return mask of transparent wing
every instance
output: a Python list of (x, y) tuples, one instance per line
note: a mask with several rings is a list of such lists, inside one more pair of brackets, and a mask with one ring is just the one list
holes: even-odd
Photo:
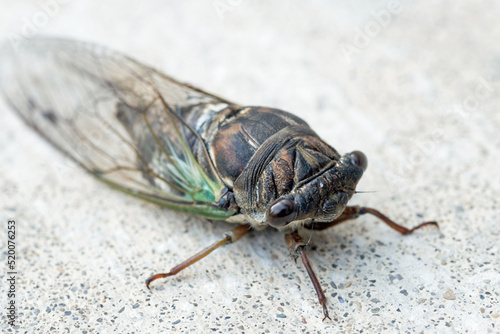
[[(4, 45), (0, 51), (0, 87), (8, 101), (27, 123), (94, 175), (111, 186), (134, 196), (180, 211), (188, 212), (222, 220), (234, 213), (215, 206), (225, 186), (212, 165), (201, 168), (188, 143), (188, 138), (202, 139), (183, 118), (182, 110), (205, 104), (230, 104), (227, 101), (172, 79), (127, 57), (93, 45), (71, 41), (45, 38), (37, 38), (14, 45)], [(211, 161), (204, 145), (201, 154), (204, 161)]]

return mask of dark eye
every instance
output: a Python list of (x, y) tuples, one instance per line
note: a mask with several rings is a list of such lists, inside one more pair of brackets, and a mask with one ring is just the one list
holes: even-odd
[(356, 165), (362, 168), (364, 172), (367, 168), (367, 165), (368, 163), (366, 155), (360, 151), (353, 151), (350, 155), (351, 160), (352, 164)]
[(294, 220), (295, 214), (295, 210), (294, 212), (295, 207), (294, 202), (289, 199), (283, 198), (285, 199), (280, 199), (273, 204), (271, 206), (268, 210), (266, 217), (266, 222), (270, 225), (274, 227), (280, 227), (284, 226)]

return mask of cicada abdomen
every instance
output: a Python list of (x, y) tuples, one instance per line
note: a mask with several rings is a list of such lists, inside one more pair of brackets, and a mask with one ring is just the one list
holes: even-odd
[(93, 45), (63, 40), (39, 38), (27, 41), (13, 48), (5, 47), (1, 59), (1, 88), (8, 101), (24, 120), (44, 137), (94, 175), (116, 189), (175, 210), (193, 213), (215, 219), (225, 219), (235, 212), (217, 207), (217, 202), (225, 190), (225, 186), (211, 164), (206, 151), (193, 152), (187, 141), (190, 136), (198, 136), (182, 116), (181, 111), (200, 105), (219, 104), (228, 105), (225, 101), (182, 84), (150, 68), (121, 55)]

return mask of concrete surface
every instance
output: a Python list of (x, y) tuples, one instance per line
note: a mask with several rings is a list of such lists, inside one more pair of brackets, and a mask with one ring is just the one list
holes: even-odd
[[(343, 153), (358, 148), (367, 154), (370, 165), (357, 190), (377, 192), (357, 195), (353, 202), (378, 208), (408, 227), (432, 218), (440, 221), (440, 232), (430, 228), (404, 238), (370, 216), (321, 232), (303, 234), (310, 240), (310, 258), (325, 289), (333, 321), (324, 321), (311, 285), (302, 266), (290, 260), (282, 235), (271, 230), (255, 234), (219, 251), (174, 278), (156, 282), (152, 293), (145, 288), (144, 280), (153, 273), (167, 269), (217, 239), (230, 226), (164, 210), (110, 190), (79, 169), (71, 167), (63, 156), (24, 125), (6, 105), (0, 101), (0, 219), (16, 219), (18, 332), (125, 333), (181, 332), (186, 333), (344, 333), (351, 332), (500, 333), (500, 262), (498, 254), (500, 243), (499, 166), (500, 130), (500, 3), (495, 1), (421, 3), (416, 1), (357, 1), (353, 3), (325, 1), (188, 1), (117, 1), (89, 2), (65, 0), (13, 1), (0, 0), (0, 39), (27, 34), (51, 34), (101, 43), (154, 66), (175, 77), (242, 104), (279, 107), (303, 117), (327, 141)], [(6, 304), (6, 230), (2, 228), (0, 272), (2, 302)], [(2, 333), (15, 332), (7, 325), (5, 304), (0, 311)]]

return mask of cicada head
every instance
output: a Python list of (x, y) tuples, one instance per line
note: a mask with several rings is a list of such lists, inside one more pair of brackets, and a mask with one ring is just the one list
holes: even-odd
[(276, 135), (276, 142), (269, 145), (273, 148), (269, 152), (265, 151), (261, 157), (256, 156), (252, 158), (254, 165), (249, 164), (247, 173), (242, 173), (235, 183), (234, 193), (238, 204), (243, 214), (252, 219), (257, 226), (271, 226), (281, 230), (295, 230), (300, 226), (314, 221), (319, 222), (327, 222), (335, 220), (344, 210), (348, 202), (354, 194), (356, 186), (367, 166), (367, 158), (361, 151), (355, 151), (341, 156), (338, 152), (320, 139), (310, 129), (301, 134), (303, 126)]

